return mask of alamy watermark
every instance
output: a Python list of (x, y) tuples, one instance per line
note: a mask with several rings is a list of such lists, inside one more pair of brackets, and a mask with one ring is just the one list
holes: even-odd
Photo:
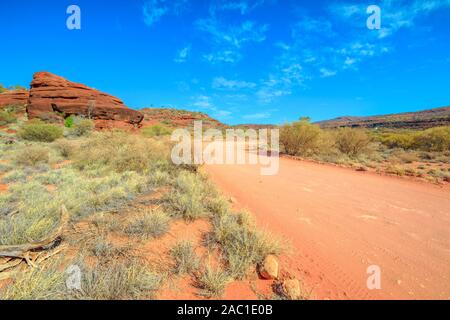
[(367, 14), (369, 14), (370, 15), (367, 20), (366, 24), (368, 29), (373, 30), (380, 30), (381, 28), (381, 9), (379, 6), (375, 5), (370, 5), (367, 9)]
[(367, 268), (367, 274), (369, 274), (369, 276), (367, 279), (366, 284), (368, 289), (371, 290), (380, 290), (381, 288), (381, 268), (377, 265), (372, 265)]
[(70, 15), (67, 19), (66, 21), (66, 25), (69, 30), (80, 30), (81, 28), (81, 10), (79, 6), (75, 5), (71, 5), (67, 8), (66, 13)]
[(186, 129), (177, 129), (172, 133), (171, 140), (177, 143), (172, 150), (171, 157), (174, 164), (178, 165), (225, 164), (223, 165), (244, 164), (261, 165), (260, 171), (261, 175), (274, 175), (278, 173), (279, 167), (279, 129), (249, 129), (245, 130), (241, 129), (229, 129), (223, 130), (213, 129), (203, 130), (203, 125), (202, 121), (195, 121), (193, 133)]

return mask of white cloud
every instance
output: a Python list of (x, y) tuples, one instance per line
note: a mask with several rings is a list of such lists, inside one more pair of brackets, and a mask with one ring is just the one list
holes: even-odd
[(209, 109), (215, 108), (211, 102), (211, 98), (209, 96), (201, 95), (200, 95), (194, 98), (194, 103), (193, 101), (192, 106), (200, 108)]
[(205, 60), (213, 64), (222, 62), (229, 63), (234, 63), (240, 60), (242, 56), (241, 55), (238, 51), (234, 50), (224, 50), (222, 51), (218, 51), (213, 53), (205, 54), (203, 57)]
[(243, 15), (248, 13), (258, 7), (262, 5), (267, 1), (263, 0), (245, 0), (247, 1), (242, 0), (238, 1), (220, 0), (216, 5), (212, 6), (211, 10), (212, 12), (219, 11), (239, 11)]
[(186, 62), (187, 59), (191, 49), (191, 46), (188, 46), (183, 48), (178, 51), (177, 56), (174, 60), (175, 62), (180, 63)]
[(216, 89), (229, 90), (250, 89), (255, 88), (257, 84), (250, 82), (235, 80), (228, 80), (223, 77), (217, 77), (213, 79), (213, 82), (212, 87)]
[(337, 73), (336, 71), (327, 69), (328, 68), (322, 68), (320, 69), (321, 77), (324, 78), (331, 77), (336, 75)]
[(187, 4), (187, 0), (146, 0), (143, 5), (142, 10), (145, 24), (150, 27), (154, 25), (156, 22), (160, 21), (163, 16), (170, 14), (176, 15), (180, 15), (184, 10), (184, 9)]
[(271, 113), (267, 112), (260, 112), (258, 113), (243, 115), (242, 118), (248, 120), (255, 120), (266, 119), (271, 117)]
[(258, 26), (254, 21), (245, 21), (238, 25), (237, 26), (221, 25), (217, 19), (213, 18), (203, 19), (197, 21), (196, 24), (198, 29), (206, 33), (211, 37), (212, 41), (216, 44), (239, 48), (244, 44), (250, 42), (261, 42), (265, 40), (265, 33), (268, 27), (265, 25)]
[(217, 110), (214, 114), (215, 117), (226, 118), (230, 117), (232, 114), (233, 113), (227, 110)]
[(344, 63), (347, 66), (351, 66), (355, 64), (356, 63), (356, 59), (348, 57), (347, 57)]
[(214, 16), (208, 17), (210, 18), (197, 20), (195, 24), (198, 30), (204, 33), (208, 42), (210, 42), (210, 47), (212, 47), (212, 52), (204, 55), (206, 60), (213, 63), (222, 62), (227, 62), (231, 63), (239, 61), (242, 57), (241, 50), (243, 46), (252, 43), (260, 43), (266, 40), (266, 32), (268, 29), (268, 25), (259, 25), (252, 21), (248, 20), (236, 25), (222, 23)]
[(148, 26), (152, 26), (153, 24), (161, 19), (161, 17), (168, 13), (168, 9), (164, 4), (165, 1), (153, 0), (149, 0), (144, 3), (143, 8), (144, 21)]

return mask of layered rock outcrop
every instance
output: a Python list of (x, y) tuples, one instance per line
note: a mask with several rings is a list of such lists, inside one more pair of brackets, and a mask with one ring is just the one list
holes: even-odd
[(113, 96), (88, 87), (82, 84), (69, 81), (63, 78), (48, 72), (39, 72), (34, 74), (28, 101), (27, 110), (29, 118), (53, 119), (57, 117), (75, 115), (87, 117), (102, 123), (107, 122), (113, 122), (117, 121), (122, 123), (122, 125), (137, 126), (142, 122), (144, 116), (139, 112), (129, 108), (119, 99)]
[(29, 97), (29, 92), (24, 90), (12, 90), (14, 91), (9, 91), (1, 93), (0, 94), (0, 108), (8, 106), (17, 106), (19, 105), (24, 106), (27, 104)]

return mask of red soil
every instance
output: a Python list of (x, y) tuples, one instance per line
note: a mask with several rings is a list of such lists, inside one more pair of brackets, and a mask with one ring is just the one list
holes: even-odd
[(8, 185), (4, 184), (0, 184), (0, 193), (6, 193), (8, 190)]
[[(307, 290), (312, 290), (312, 298), (323, 299), (450, 299), (450, 185), (438, 186), (427, 183), (363, 172), (332, 166), (281, 158), (279, 174), (272, 176), (261, 176), (258, 165), (211, 165), (204, 168), (226, 194), (236, 199), (236, 205), (250, 210), (255, 216), (259, 225), (290, 241), (293, 251), (281, 258), (281, 267), (303, 281)], [(369, 290), (366, 284), (368, 276), (367, 269), (370, 265), (378, 265), (381, 269), (381, 290)]]

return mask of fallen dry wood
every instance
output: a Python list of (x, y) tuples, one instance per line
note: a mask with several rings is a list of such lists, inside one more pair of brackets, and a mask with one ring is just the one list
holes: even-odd
[(64, 205), (61, 208), (61, 212), (60, 223), (58, 227), (53, 230), (50, 234), (43, 239), (39, 241), (18, 245), (6, 245), (0, 246), (0, 257), (7, 257), (24, 259), (27, 258), (27, 253), (32, 252), (41, 251), (45, 251), (51, 249), (61, 241), (62, 234), (69, 220), (69, 215), (67, 210)]
[(0, 265), (0, 272), (2, 272), (8, 269), (13, 268), (20, 264), (23, 261), (15, 259), (13, 260), (11, 260), (4, 264)]

